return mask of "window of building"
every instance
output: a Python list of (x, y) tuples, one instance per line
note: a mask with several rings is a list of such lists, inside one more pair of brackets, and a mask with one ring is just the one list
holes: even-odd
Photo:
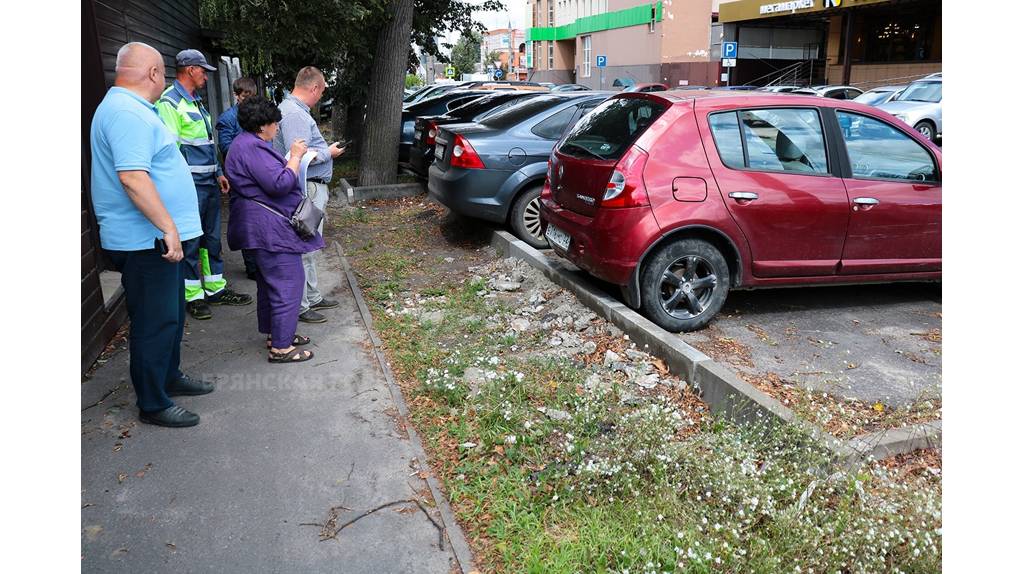
[(653, 4), (651, 10), (651, 18), (649, 22), (649, 33), (654, 33), (655, 29), (656, 19), (656, 10)]
[(554, 69), (554, 55), (555, 41), (548, 41), (548, 70)]
[(923, 147), (906, 134), (885, 123), (870, 117), (852, 113), (839, 111), (837, 115), (843, 133), (847, 151), (854, 178), (897, 180), (906, 181), (929, 181), (933, 182), (938, 180), (938, 170), (932, 155)]
[(583, 70), (582, 77), (588, 78), (591, 77), (591, 60), (592, 54), (591, 39), (591, 35), (582, 36), (583, 52)]
[(903, 9), (877, 9), (854, 16), (852, 28), (851, 61), (858, 63), (920, 61), (940, 60), (936, 38), (938, 19), (933, 13), (918, 10), (910, 11)]
[(555, 18), (554, 16), (555, 12), (555, 0), (548, 0), (548, 27), (554, 26)]

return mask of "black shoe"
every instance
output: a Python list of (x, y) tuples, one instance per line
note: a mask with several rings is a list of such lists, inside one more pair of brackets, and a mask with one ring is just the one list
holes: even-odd
[(336, 307), (340, 305), (339, 301), (329, 300), (325, 298), (319, 302), (310, 306), (310, 309), (314, 310), (327, 309)]
[(173, 406), (163, 410), (153, 413), (140, 412), (140, 420), (146, 423), (160, 426), (171, 427), (188, 427), (197, 425), (200, 420), (199, 415), (186, 410), (179, 406)]
[(195, 396), (207, 394), (213, 392), (215, 388), (213, 384), (198, 380), (192, 379), (184, 374), (177, 382), (168, 384), (166, 389), (166, 393), (169, 397), (178, 396)]
[(303, 322), (310, 323), (322, 323), (327, 322), (327, 318), (323, 315), (311, 309), (299, 315), (298, 320)]
[(238, 293), (226, 288), (213, 295), (207, 296), (207, 301), (212, 305), (220, 305), (243, 306), (252, 303), (253, 299), (251, 295)]
[(212, 312), (208, 303), (202, 299), (187, 302), (187, 309), (189, 313), (194, 319), (201, 320), (211, 319), (212, 315)]

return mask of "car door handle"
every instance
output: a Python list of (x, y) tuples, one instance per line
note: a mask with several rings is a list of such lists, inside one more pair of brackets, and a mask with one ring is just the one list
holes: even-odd
[(731, 192), (727, 195), (731, 198), (742, 201), (752, 201), (758, 199), (758, 194), (753, 192)]
[(858, 197), (853, 200), (853, 203), (859, 205), (871, 206), (879, 204), (879, 200), (875, 198), (867, 197)]

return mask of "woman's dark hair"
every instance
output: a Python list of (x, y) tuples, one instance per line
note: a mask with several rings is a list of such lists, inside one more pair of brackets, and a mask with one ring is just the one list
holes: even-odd
[(239, 104), (237, 117), (240, 127), (246, 131), (252, 133), (258, 133), (261, 127), (275, 122), (279, 122), (282, 118), (280, 110), (272, 103), (263, 97), (253, 96), (246, 99)]

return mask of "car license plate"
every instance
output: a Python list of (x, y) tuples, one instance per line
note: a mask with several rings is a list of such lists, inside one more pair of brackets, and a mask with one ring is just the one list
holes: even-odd
[(564, 251), (568, 251), (571, 240), (570, 236), (565, 232), (553, 225), (549, 224), (547, 227), (545, 234), (545, 238), (554, 246)]
[(437, 160), (443, 160), (444, 153), (445, 149), (445, 142), (437, 142), (435, 146), (434, 155)]

